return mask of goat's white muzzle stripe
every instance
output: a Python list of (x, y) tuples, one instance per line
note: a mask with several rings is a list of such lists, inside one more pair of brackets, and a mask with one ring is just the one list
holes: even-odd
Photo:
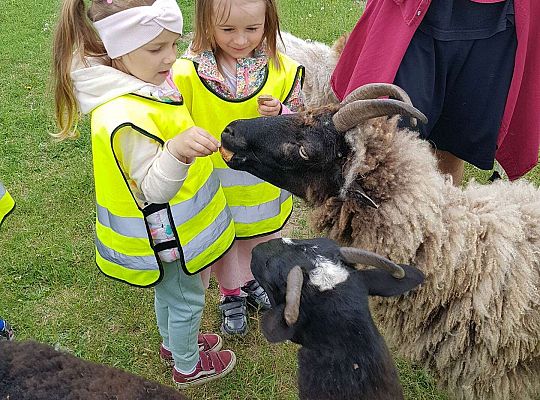
[(135, 7), (121, 11), (103, 19), (93, 23), (104, 45), (108, 55), (112, 60), (139, 48), (154, 39), (165, 29), (175, 33), (181, 34), (183, 27), (183, 18), (179, 7), (175, 0), (157, 0), (150, 6), (145, 6)]

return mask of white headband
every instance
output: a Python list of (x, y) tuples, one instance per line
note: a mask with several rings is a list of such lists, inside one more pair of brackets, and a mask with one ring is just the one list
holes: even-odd
[(183, 26), (183, 18), (179, 7), (175, 0), (157, 0), (150, 6), (140, 6), (121, 11), (93, 23), (104, 45), (108, 55), (112, 60), (139, 48), (154, 39), (165, 29), (175, 33), (181, 34)]

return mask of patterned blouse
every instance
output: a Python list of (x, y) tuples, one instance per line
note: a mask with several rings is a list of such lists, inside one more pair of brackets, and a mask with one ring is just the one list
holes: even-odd
[[(224, 97), (231, 99), (240, 99), (248, 97), (253, 93), (260, 88), (264, 81), (266, 73), (265, 68), (269, 60), (265, 47), (261, 44), (254, 52), (253, 57), (249, 57), (237, 59), (236, 78), (236, 92), (234, 93), (227, 83), (226, 79), (218, 68), (217, 62), (214, 53), (208, 50), (198, 54), (192, 53), (189, 48), (182, 57), (198, 63), (197, 73), (215, 92)], [(301, 80), (297, 78), (290, 96), (284, 104), (287, 108), (294, 112), (300, 111), (304, 105), (304, 98), (301, 88)]]

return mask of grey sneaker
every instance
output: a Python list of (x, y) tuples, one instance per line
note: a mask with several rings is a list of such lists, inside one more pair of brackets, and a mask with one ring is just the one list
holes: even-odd
[(228, 335), (238, 335), (242, 336), (246, 334), (248, 328), (247, 317), (246, 298), (239, 296), (225, 296), (220, 302), (219, 308), (221, 311), (222, 320), (221, 329), (221, 333)]
[(240, 289), (247, 294), (247, 304), (256, 309), (263, 310), (261, 311), (270, 310), (271, 306), (267, 293), (265, 291), (255, 279), (250, 281), (246, 283), (247, 284)]

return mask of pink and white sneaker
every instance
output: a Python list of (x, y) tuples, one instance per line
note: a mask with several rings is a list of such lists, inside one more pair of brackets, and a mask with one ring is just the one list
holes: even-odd
[[(199, 351), (218, 351), (222, 348), (223, 340), (219, 335), (211, 333), (198, 334), (198, 343)], [(163, 363), (170, 367), (174, 367), (174, 360), (171, 351), (167, 350), (161, 343), (160, 350), (160, 357)]]
[(178, 388), (183, 388), (189, 386), (193, 386), (202, 384), (222, 377), (228, 374), (234, 367), (236, 363), (236, 358), (234, 353), (228, 349), (223, 351), (219, 351), (199, 352), (200, 357), (195, 369), (191, 374), (184, 374), (178, 371), (173, 366), (173, 381)]

